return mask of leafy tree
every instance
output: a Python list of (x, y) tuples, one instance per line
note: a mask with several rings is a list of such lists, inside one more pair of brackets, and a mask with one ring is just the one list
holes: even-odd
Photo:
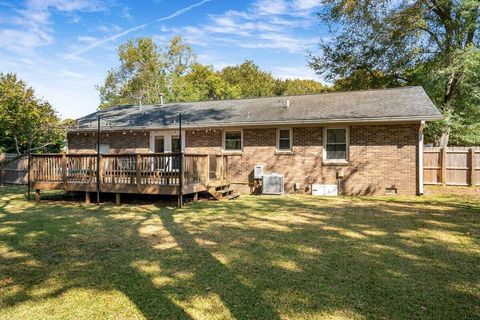
[(214, 71), (212, 66), (207, 66), (197, 63), (192, 66), (192, 70), (186, 77), (186, 81), (192, 84), (192, 85), (197, 91), (197, 100), (211, 100), (226, 99), (239, 98), (241, 95), (240, 89), (238, 85), (233, 85), (224, 80), (219, 72)]
[(0, 135), (1, 141), (8, 143), (2, 147), (9, 152), (13, 151), (19, 157), (27, 153), (29, 149), (34, 150), (42, 150), (57, 151), (64, 145), (64, 130), (61, 128), (60, 123), (55, 111), (49, 103), (35, 97), (34, 90), (28, 86), (14, 74), (0, 74), (0, 128), (2, 128)]
[(221, 76), (229, 85), (239, 87), (241, 97), (252, 97), (273, 96), (275, 92), (275, 80), (271, 74), (271, 73), (263, 71), (251, 60), (247, 60), (239, 65), (225, 67), (220, 73)]
[(181, 37), (176, 36), (172, 39), (167, 47), (159, 48), (151, 38), (138, 38), (134, 40), (129, 40), (118, 48), (118, 53), (120, 61), (120, 66), (109, 71), (102, 86), (97, 86), (101, 100), (100, 109), (119, 104), (136, 104), (140, 101), (146, 104), (155, 104), (160, 102), (160, 97), (162, 93), (167, 101), (175, 101), (184, 94), (183, 89), (181, 78), (189, 71), (192, 64), (196, 59), (192, 49), (182, 41)]
[(308, 94), (312, 94), (325, 92), (330, 89), (326, 86), (313, 80), (291, 79), (285, 80), (276, 80), (275, 87), (275, 93), (278, 95), (291, 95)]
[(160, 58), (161, 56), (159, 49), (154, 43), (151, 38), (138, 38), (134, 40), (129, 40), (118, 48), (118, 53), (120, 61), (120, 66), (108, 72), (103, 86), (96, 87), (100, 94), (101, 102), (100, 109), (119, 104), (136, 104), (141, 99), (143, 103), (159, 103), (160, 93), (166, 90), (166, 80), (162, 70), (164, 66)]
[(144, 104), (156, 104), (160, 102), (160, 96), (162, 93), (166, 101), (191, 101), (224, 99), (291, 94), (314, 93), (325, 91), (326, 87), (317, 82), (309, 80), (276, 80), (270, 73), (263, 71), (249, 59), (240, 65), (227, 67), (220, 71), (215, 71), (212, 66), (202, 65), (196, 61), (196, 56), (192, 48), (183, 42), (181, 37), (175, 36), (165, 48), (158, 47), (151, 38), (138, 38), (134, 40), (129, 40), (118, 48), (120, 66), (109, 71), (102, 86), (97, 86), (101, 99), (100, 109), (119, 104), (138, 104), (140, 97)]
[[(320, 18), (330, 23), (333, 35), (330, 39), (320, 43), (321, 56), (311, 56), (310, 64), (318, 73), (335, 82), (335, 87), (345, 89), (378, 88), (407, 85), (424, 85), (428, 93), (444, 113), (445, 120), (430, 127), (431, 138), (437, 140), (442, 145), (447, 145), (452, 130), (457, 130), (459, 126), (458, 120), (464, 109), (478, 109), (479, 105), (478, 97), (468, 98), (469, 90), (475, 83), (466, 84), (470, 81), (475, 81), (475, 77), (466, 75), (465, 65), (475, 64), (472, 59), (478, 56), (480, 21), (479, 23), (480, 0), (415, 0), (380, 0), (376, 1), (362, 0), (353, 1), (337, 0), (323, 0), (324, 8), (319, 14)], [(468, 124), (459, 124), (463, 128), (468, 128)], [(473, 117), (468, 122), (476, 121)], [(458, 136), (458, 132), (451, 135)]]

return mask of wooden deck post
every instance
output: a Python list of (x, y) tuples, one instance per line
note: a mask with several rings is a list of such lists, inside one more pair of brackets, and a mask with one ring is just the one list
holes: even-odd
[(86, 204), (90, 204), (91, 202), (91, 193), (87, 191), (85, 194), (85, 202)]
[(441, 150), (441, 178), (442, 186), (446, 186), (447, 179), (446, 174), (447, 170), (446, 165), (446, 158), (447, 156), (446, 147), (442, 147)]
[(137, 192), (140, 193), (141, 187), (141, 156), (142, 155), (138, 154), (136, 156), (136, 161), (135, 165), (136, 171), (136, 178)]
[(179, 179), (178, 198), (178, 207), (181, 208), (182, 208), (183, 204), (183, 190), (185, 175), (185, 167), (184, 158), (185, 160), (184, 153), (182, 152), (180, 152), (180, 158)]
[(61, 164), (62, 170), (62, 180), (64, 185), (64, 189), (66, 189), (67, 185), (67, 157), (65, 153), (63, 153), (62, 156)]
[(195, 192), (193, 195), (193, 202), (197, 202), (198, 200), (198, 192)]
[(121, 203), (121, 195), (120, 193), (116, 193), (116, 198), (115, 203), (118, 207)]
[[(206, 177), (205, 180), (205, 185), (206, 183), (207, 187), (210, 181), (210, 157), (207, 153), (206, 157), (205, 172)], [(195, 199), (194, 201), (196, 201)], [(198, 195), (197, 196), (198, 198)]]
[(472, 148), (470, 148), (470, 185), (471, 187), (475, 187), (476, 183), (475, 178), (475, 150)]
[(40, 202), (41, 198), (40, 189), (35, 189), (35, 200), (36, 202)]

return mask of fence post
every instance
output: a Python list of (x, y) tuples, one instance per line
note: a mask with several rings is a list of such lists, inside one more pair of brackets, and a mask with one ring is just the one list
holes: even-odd
[(475, 187), (476, 183), (475, 178), (475, 150), (472, 148), (470, 148), (470, 185), (471, 187)]
[(441, 150), (441, 178), (442, 186), (446, 186), (446, 174), (447, 170), (446, 165), (446, 158), (447, 156), (446, 147), (442, 147)]
[(2, 164), (0, 164), (0, 186), (4, 186), (5, 176), (6, 173), (5, 172), (4, 165)]

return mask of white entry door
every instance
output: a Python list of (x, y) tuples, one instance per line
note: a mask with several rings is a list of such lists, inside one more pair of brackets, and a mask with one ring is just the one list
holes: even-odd
[[(157, 153), (180, 153), (179, 145), (179, 141), (180, 137), (178, 131), (155, 131), (151, 132), (150, 139), (150, 151)], [(185, 133), (186, 132), (182, 131), (182, 150), (186, 149), (185, 148)]]

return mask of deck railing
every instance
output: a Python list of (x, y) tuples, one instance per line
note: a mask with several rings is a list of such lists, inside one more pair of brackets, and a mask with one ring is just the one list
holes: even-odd
[[(84, 184), (95, 185), (97, 181), (97, 158), (99, 162), (99, 168), (100, 186), (112, 187), (116, 185), (131, 186), (179, 186), (181, 177), (185, 186), (201, 183), (206, 184), (212, 180), (226, 180), (226, 173), (227, 157), (222, 155), (165, 153), (148, 153), (144, 154), (108, 154), (97, 156), (97, 154), (36, 154), (31, 157), (30, 179), (31, 183), (60, 183), (72, 185)], [(183, 173), (179, 171), (183, 167)]]

